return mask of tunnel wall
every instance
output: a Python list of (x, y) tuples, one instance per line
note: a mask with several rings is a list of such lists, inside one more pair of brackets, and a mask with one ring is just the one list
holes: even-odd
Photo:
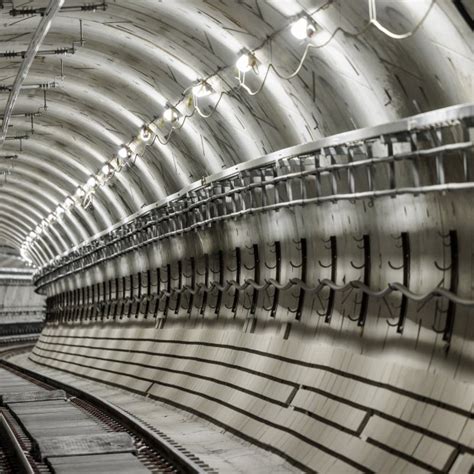
[(152, 321), (137, 323), (131, 319), (113, 323), (87, 322), (81, 325), (47, 326), (30, 357), (35, 362), (138, 393), (191, 412), (257, 444), (284, 456), (302, 468), (316, 471), (415, 472), (419, 470), (465, 472), (472, 459), (472, 385), (455, 382), (446, 374), (435, 374), (361, 355), (322, 343), (301, 342), (294, 336), (283, 342), (281, 336), (265, 336), (233, 330), (216, 330), (211, 327), (156, 329)]
[(6, 280), (0, 277), (0, 344), (8, 339), (9, 341), (12, 337), (21, 336), (27, 334), (39, 334), (44, 324), (45, 310), (45, 297), (36, 293), (34, 285), (29, 281), (10, 279)]
[[(473, 145), (463, 141), (471, 132), (455, 122), (390, 137), (397, 145), (377, 157), (377, 163), (368, 160), (367, 143), (382, 139), (370, 137), (351, 154), (346, 144), (333, 151), (323, 166), (334, 166), (318, 190), (310, 162), (329, 148), (292, 155), (291, 159), (248, 170), (234, 178), (249, 192), (240, 199), (213, 197), (198, 187), (196, 194), (182, 193), (195, 204), (201, 192), (205, 205), (192, 208), (194, 216), (207, 224), (199, 226), (168, 203), (162, 210), (167, 219), (155, 213), (133, 227), (116, 231), (118, 235), (104, 247), (105, 235), (93, 242), (89, 253), (73, 255), (38, 275), (36, 284), (48, 294), (47, 325), (30, 358), (36, 362), (119, 386), (184, 408), (283, 455), (302, 467), (317, 470), (447, 470), (472, 461), (472, 337), (472, 239), (473, 227), (472, 190), (458, 187), (469, 181)], [(369, 164), (373, 186), (365, 172), (351, 172), (350, 158)], [(246, 206), (228, 219), (211, 220), (236, 206)], [(221, 194), (227, 187), (211, 180), (204, 185)], [(266, 175), (279, 178), (279, 184), (262, 185)], [(357, 194), (368, 188), (372, 197)], [(188, 224), (191, 231), (178, 230)]]

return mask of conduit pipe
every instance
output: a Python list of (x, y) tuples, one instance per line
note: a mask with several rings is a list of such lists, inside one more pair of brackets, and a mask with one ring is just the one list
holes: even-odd
[(11, 115), (24, 81), (28, 74), (30, 68), (42, 43), (50, 28), (54, 17), (58, 12), (64, 3), (64, 0), (50, 0), (44, 15), (32, 37), (29, 45), (16, 77), (10, 92), (3, 117), (2, 127), (0, 131), (0, 148), (2, 147), (5, 140)]

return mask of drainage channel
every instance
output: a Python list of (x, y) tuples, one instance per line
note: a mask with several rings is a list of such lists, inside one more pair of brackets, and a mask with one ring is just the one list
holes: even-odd
[[(139, 474), (144, 472), (161, 473), (208, 473), (214, 470), (165, 436), (161, 435), (124, 411), (97, 396), (83, 392), (79, 389), (16, 365), (9, 361), (0, 359), (0, 473), (56, 473), (105, 472)], [(26, 350), (24, 346), (0, 351), (0, 356)]]

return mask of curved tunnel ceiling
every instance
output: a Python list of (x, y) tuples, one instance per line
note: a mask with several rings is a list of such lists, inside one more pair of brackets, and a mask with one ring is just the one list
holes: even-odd
[[(229, 1), (116, 0), (93, 12), (64, 10), (56, 16), (40, 51), (68, 47), (79, 40), (79, 26), (82, 19), (84, 44), (76, 43), (74, 55), (38, 55), (24, 84), (56, 83), (56, 87), (46, 90), (47, 106), (44, 110), (43, 89), (24, 89), (17, 101), (7, 139), (0, 153), (3, 157), (0, 196), (0, 229), (2, 241), (19, 249), (34, 228), (118, 153), (119, 147), (137, 136), (141, 126), (161, 116), (167, 104), (180, 104), (186, 114), (191, 112), (182, 93), (204, 77), (216, 91), (225, 91), (214, 114), (206, 120), (194, 112), (181, 129), (174, 132), (166, 146), (155, 140), (140, 158), (95, 192), (93, 204), (88, 210), (77, 206), (49, 227), (29, 255), (36, 265), (43, 265), (62, 252), (129, 215), (196, 180), (230, 166), (282, 148), (351, 129), (379, 124), (409, 115), (472, 100), (472, 32), (453, 4), (447, 1), (378, 1), (377, 19), (395, 34), (410, 31), (428, 14), (416, 33), (404, 40), (393, 39), (372, 26), (367, 27), (369, 14), (368, 1)], [(41, 16), (10, 16), (10, 10), (19, 6), (4, 0), (0, 15), (0, 53), (25, 51)], [(285, 76), (295, 71), (309, 41), (322, 48), (310, 48), (299, 74), (286, 81), (270, 70), (262, 91), (254, 97), (237, 84), (235, 62), (242, 50), (255, 50), (258, 73), (251, 71), (245, 75), (250, 88), (258, 88), (270, 62)], [(296, 40), (288, 27), (303, 11), (312, 16), (318, 28), (310, 40)], [(12, 85), (22, 58), (0, 57), (0, 84)], [(34, 1), (22, 6), (44, 8), (48, 2)], [(8, 93), (0, 93), (0, 109), (4, 108)], [(30, 119), (22, 115), (36, 112), (32, 134)], [(83, 5), (80, 1), (67, 0), (64, 7)], [(29, 136), (21, 142), (13, 137)]]

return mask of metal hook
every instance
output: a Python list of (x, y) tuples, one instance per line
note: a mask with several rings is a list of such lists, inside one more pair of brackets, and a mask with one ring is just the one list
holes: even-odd
[(230, 266), (226, 265), (226, 269), (230, 272), (232, 272), (232, 273), (237, 271), (237, 266), (236, 264), (235, 268), (231, 268)]
[[(193, 262), (193, 258), (191, 258), (189, 259), (190, 263), (190, 268), (191, 271), (188, 275), (183, 269), (182, 274), (185, 278), (192, 278), (193, 274), (193, 266), (194, 268)], [(186, 263), (186, 260), (185, 261)]]
[(354, 269), (358, 269), (359, 270), (364, 268), (365, 266), (365, 261), (363, 264), (359, 265), (354, 264), (354, 263), (351, 259), (350, 264)]
[(212, 264), (209, 265), (209, 269), (213, 274), (217, 274), (220, 273), (220, 267), (216, 268), (218, 269), (216, 270), (215, 271), (212, 265)]
[(436, 268), (440, 271), (444, 272), (448, 271), (452, 269), (452, 263), (445, 267), (443, 267), (440, 265), (439, 265), (437, 261), (434, 261), (434, 264)]
[[(161, 279), (161, 276), (162, 272), (160, 272), (159, 279), (160, 282), (163, 283), (167, 283), (169, 279), (169, 277), (167, 274), (167, 278), (164, 280)], [(163, 274), (165, 270), (168, 275), (168, 269), (169, 268), (166, 267), (162, 268), (163, 272)]]
[[(316, 313), (317, 313), (319, 317), (325, 317), (326, 315), (326, 310), (323, 310), (323, 312), (321, 312), (317, 309), (316, 308)], [(316, 295), (320, 303), (321, 307), (324, 307), (324, 304), (321, 298), (319, 293), (316, 294)], [(314, 298), (313, 299), (314, 301)], [(327, 299), (326, 300), (327, 302)]]
[(321, 262), (321, 260), (318, 260), (318, 264), (323, 268), (330, 268), (332, 266), (332, 262), (330, 262), (330, 263), (326, 265)]
[(264, 263), (265, 267), (270, 270), (275, 269), (277, 267), (278, 263), (277, 260), (274, 265), (268, 265), (265, 261)]
[(300, 268), (304, 265), (304, 261), (302, 261), (302, 262), (298, 264), (294, 264), (290, 258), (289, 264), (290, 262), (291, 267), (293, 267), (295, 269)]
[(450, 238), (450, 236), (451, 236), (449, 231), (445, 234), (441, 233), (441, 231), (438, 231), (438, 234), (442, 240)]
[(196, 274), (200, 276), (205, 276), (206, 274), (206, 268), (203, 273), (200, 272), (198, 268), (196, 268)]
[(358, 316), (352, 317), (349, 315), (347, 315), (348, 319), (353, 322), (357, 322), (359, 321), (359, 317)]
[(392, 264), (390, 260), (388, 262), (389, 267), (393, 269), (394, 270), (398, 270), (403, 269), (404, 265), (403, 262), (400, 266), (396, 266)]
[(435, 323), (432, 324), (432, 329), (435, 333), (439, 334), (443, 334), (444, 333), (446, 329), (446, 324), (445, 327), (443, 329), (439, 329), (435, 327)]

